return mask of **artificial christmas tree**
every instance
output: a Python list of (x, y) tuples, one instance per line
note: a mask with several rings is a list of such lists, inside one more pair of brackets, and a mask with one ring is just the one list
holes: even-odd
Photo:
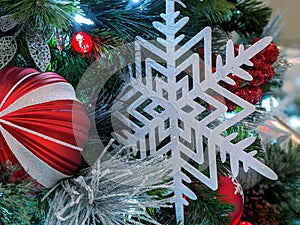
[[(279, 16), (270, 22), (271, 8), (256, 0), (233, 1), (225, 0), (205, 1), (187, 0), (145, 1), (121, 0), (66, 1), (36, 0), (9, 1), (3, 0), (0, 4), (0, 66), (6, 75), (7, 65), (58, 73), (71, 83), (88, 116), (88, 122), (82, 108), (72, 107), (71, 120), (74, 134), (78, 134), (78, 129), (82, 131), (77, 145), (83, 148), (85, 136), (89, 128), (89, 139), (82, 152), (82, 162), (74, 177), (60, 181), (50, 190), (37, 191), (38, 186), (33, 179), (15, 179), (16, 168), (11, 166), (8, 157), (1, 157), (1, 175), (0, 204), (3, 224), (214, 224), (289, 224), (299, 216), (299, 146), (293, 144), (282, 146), (280, 140), (266, 135), (258, 128), (271, 117), (261, 104), (267, 94), (272, 95), (273, 87), (281, 81), (288, 64), (279, 54), (275, 35), (280, 27)], [(37, 153), (42, 145), (52, 153), (59, 152), (57, 148), (50, 145), (47, 135), (53, 134), (61, 144), (74, 142), (74, 137), (50, 130), (54, 119), (44, 111), (39, 119), (42, 136), (33, 144), (23, 138), (24, 144)], [(221, 177), (230, 173), (242, 184), (234, 186), (244, 193), (244, 201), (235, 202), (225, 188)], [(11, 123), (36, 122), (27, 114), (34, 115), (44, 108), (40, 107), (22, 112), (17, 119), (11, 118)], [(51, 114), (63, 120), (69, 104), (51, 107)], [(10, 80), (16, 79), (18, 74), (3, 77), (2, 88), (9, 91)], [(67, 90), (63, 86), (41, 95), (63, 97), (59, 94)], [(1, 130), (2, 142), (20, 134), (10, 135)], [(24, 210), (14, 209), (13, 198), (22, 203)], [(62, 155), (65, 163), (71, 163), (70, 154)], [(250, 167), (250, 175), (238, 175), (242, 168), (247, 172)], [(7, 156), (2, 143), (0, 154)], [(45, 166), (52, 165), (55, 160), (51, 160)], [(23, 85), (32, 83), (23, 79)], [(44, 104), (52, 104), (51, 98)], [(44, 81), (40, 86), (48, 86)], [(65, 123), (62, 127), (71, 127)], [(30, 176), (33, 170), (27, 170)], [(81, 160), (76, 160), (77, 167)], [(19, 118), (25, 117), (23, 122)]]

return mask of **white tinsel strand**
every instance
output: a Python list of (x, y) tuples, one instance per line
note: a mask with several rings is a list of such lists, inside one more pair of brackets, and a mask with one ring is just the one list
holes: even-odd
[[(161, 179), (165, 177), (168, 170), (165, 161), (161, 158), (153, 157), (143, 161), (130, 159), (129, 155), (121, 156), (111, 156), (107, 151), (108, 147), (91, 168), (81, 172), (81, 176), (61, 181), (59, 188), (56, 188), (54, 197), (50, 204), (50, 208), (46, 221), (46, 225), (74, 225), (95, 224), (110, 225), (143, 224), (143, 222), (158, 224), (146, 211), (147, 207), (153, 208), (170, 207), (170, 199), (161, 199), (157, 196), (151, 196), (147, 195), (148, 191), (152, 191), (158, 189), (166, 189), (170, 188), (171, 183), (163, 183)], [(111, 147), (112, 140), (109, 145)]]

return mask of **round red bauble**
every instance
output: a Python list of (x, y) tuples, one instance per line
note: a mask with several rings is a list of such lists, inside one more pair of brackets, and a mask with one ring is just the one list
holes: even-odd
[(73, 49), (79, 53), (85, 53), (89, 52), (92, 48), (93, 44), (93, 41), (90, 35), (84, 32), (78, 32), (73, 34), (72, 43)]
[(34, 69), (23, 69), (15, 67), (10, 67), (0, 70), (0, 84), (1, 88), (0, 97), (0, 162), (2, 165), (8, 161), (20, 165), (22, 169), (16, 175), (21, 178), (26, 172), (39, 183), (45, 187), (49, 188), (62, 179), (73, 175), (77, 170), (81, 162), (81, 150), (87, 141), (89, 125), (89, 120), (81, 103), (76, 99), (73, 87), (63, 78), (57, 74), (50, 72), (43, 73), (39, 72)]
[(245, 221), (246, 222), (242, 222), (238, 225), (252, 225), (252, 223)]
[(220, 199), (225, 204), (233, 204), (235, 208), (233, 212), (230, 213), (231, 219), (230, 225), (235, 225), (239, 224), (243, 211), (243, 192), (241, 187), (237, 180), (233, 178), (230, 176), (220, 176), (219, 179), (219, 187), (218, 191), (221, 196)]

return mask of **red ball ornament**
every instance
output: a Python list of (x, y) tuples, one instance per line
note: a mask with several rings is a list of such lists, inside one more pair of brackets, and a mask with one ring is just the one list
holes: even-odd
[(73, 49), (78, 52), (83, 54), (84, 53), (89, 53), (87, 52), (91, 51), (93, 45), (93, 41), (90, 35), (85, 33), (86, 32), (78, 32), (73, 34), (72, 43)]
[(233, 178), (230, 176), (220, 176), (219, 179), (219, 187), (218, 191), (220, 195), (221, 195), (220, 200), (226, 204), (233, 204), (235, 207), (234, 211), (230, 213), (231, 219), (230, 225), (235, 225), (239, 224), (243, 211), (243, 192), (241, 187), (237, 180)]
[(252, 223), (245, 221), (246, 222), (242, 222), (238, 225), (252, 225)]
[(89, 120), (81, 103), (76, 99), (73, 87), (63, 78), (57, 74), (50, 72), (43, 73), (39, 72), (34, 69), (23, 69), (15, 67), (9, 67), (4, 69), (0, 70), (0, 84), (1, 88), (0, 97), (0, 162), (2, 165), (8, 161), (12, 162), (12, 164), (19, 164), (22, 168), (16, 175), (19, 177), (23, 176), (26, 172), (39, 183), (45, 187), (49, 188), (62, 179), (73, 175), (81, 163), (81, 150), (87, 141), (89, 125)]

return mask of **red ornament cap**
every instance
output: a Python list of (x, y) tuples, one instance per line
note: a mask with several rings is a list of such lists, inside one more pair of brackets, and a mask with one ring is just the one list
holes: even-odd
[(74, 50), (80, 53), (89, 53), (87, 52), (91, 51), (93, 45), (93, 41), (90, 35), (84, 32), (78, 32), (73, 34), (72, 45)]

